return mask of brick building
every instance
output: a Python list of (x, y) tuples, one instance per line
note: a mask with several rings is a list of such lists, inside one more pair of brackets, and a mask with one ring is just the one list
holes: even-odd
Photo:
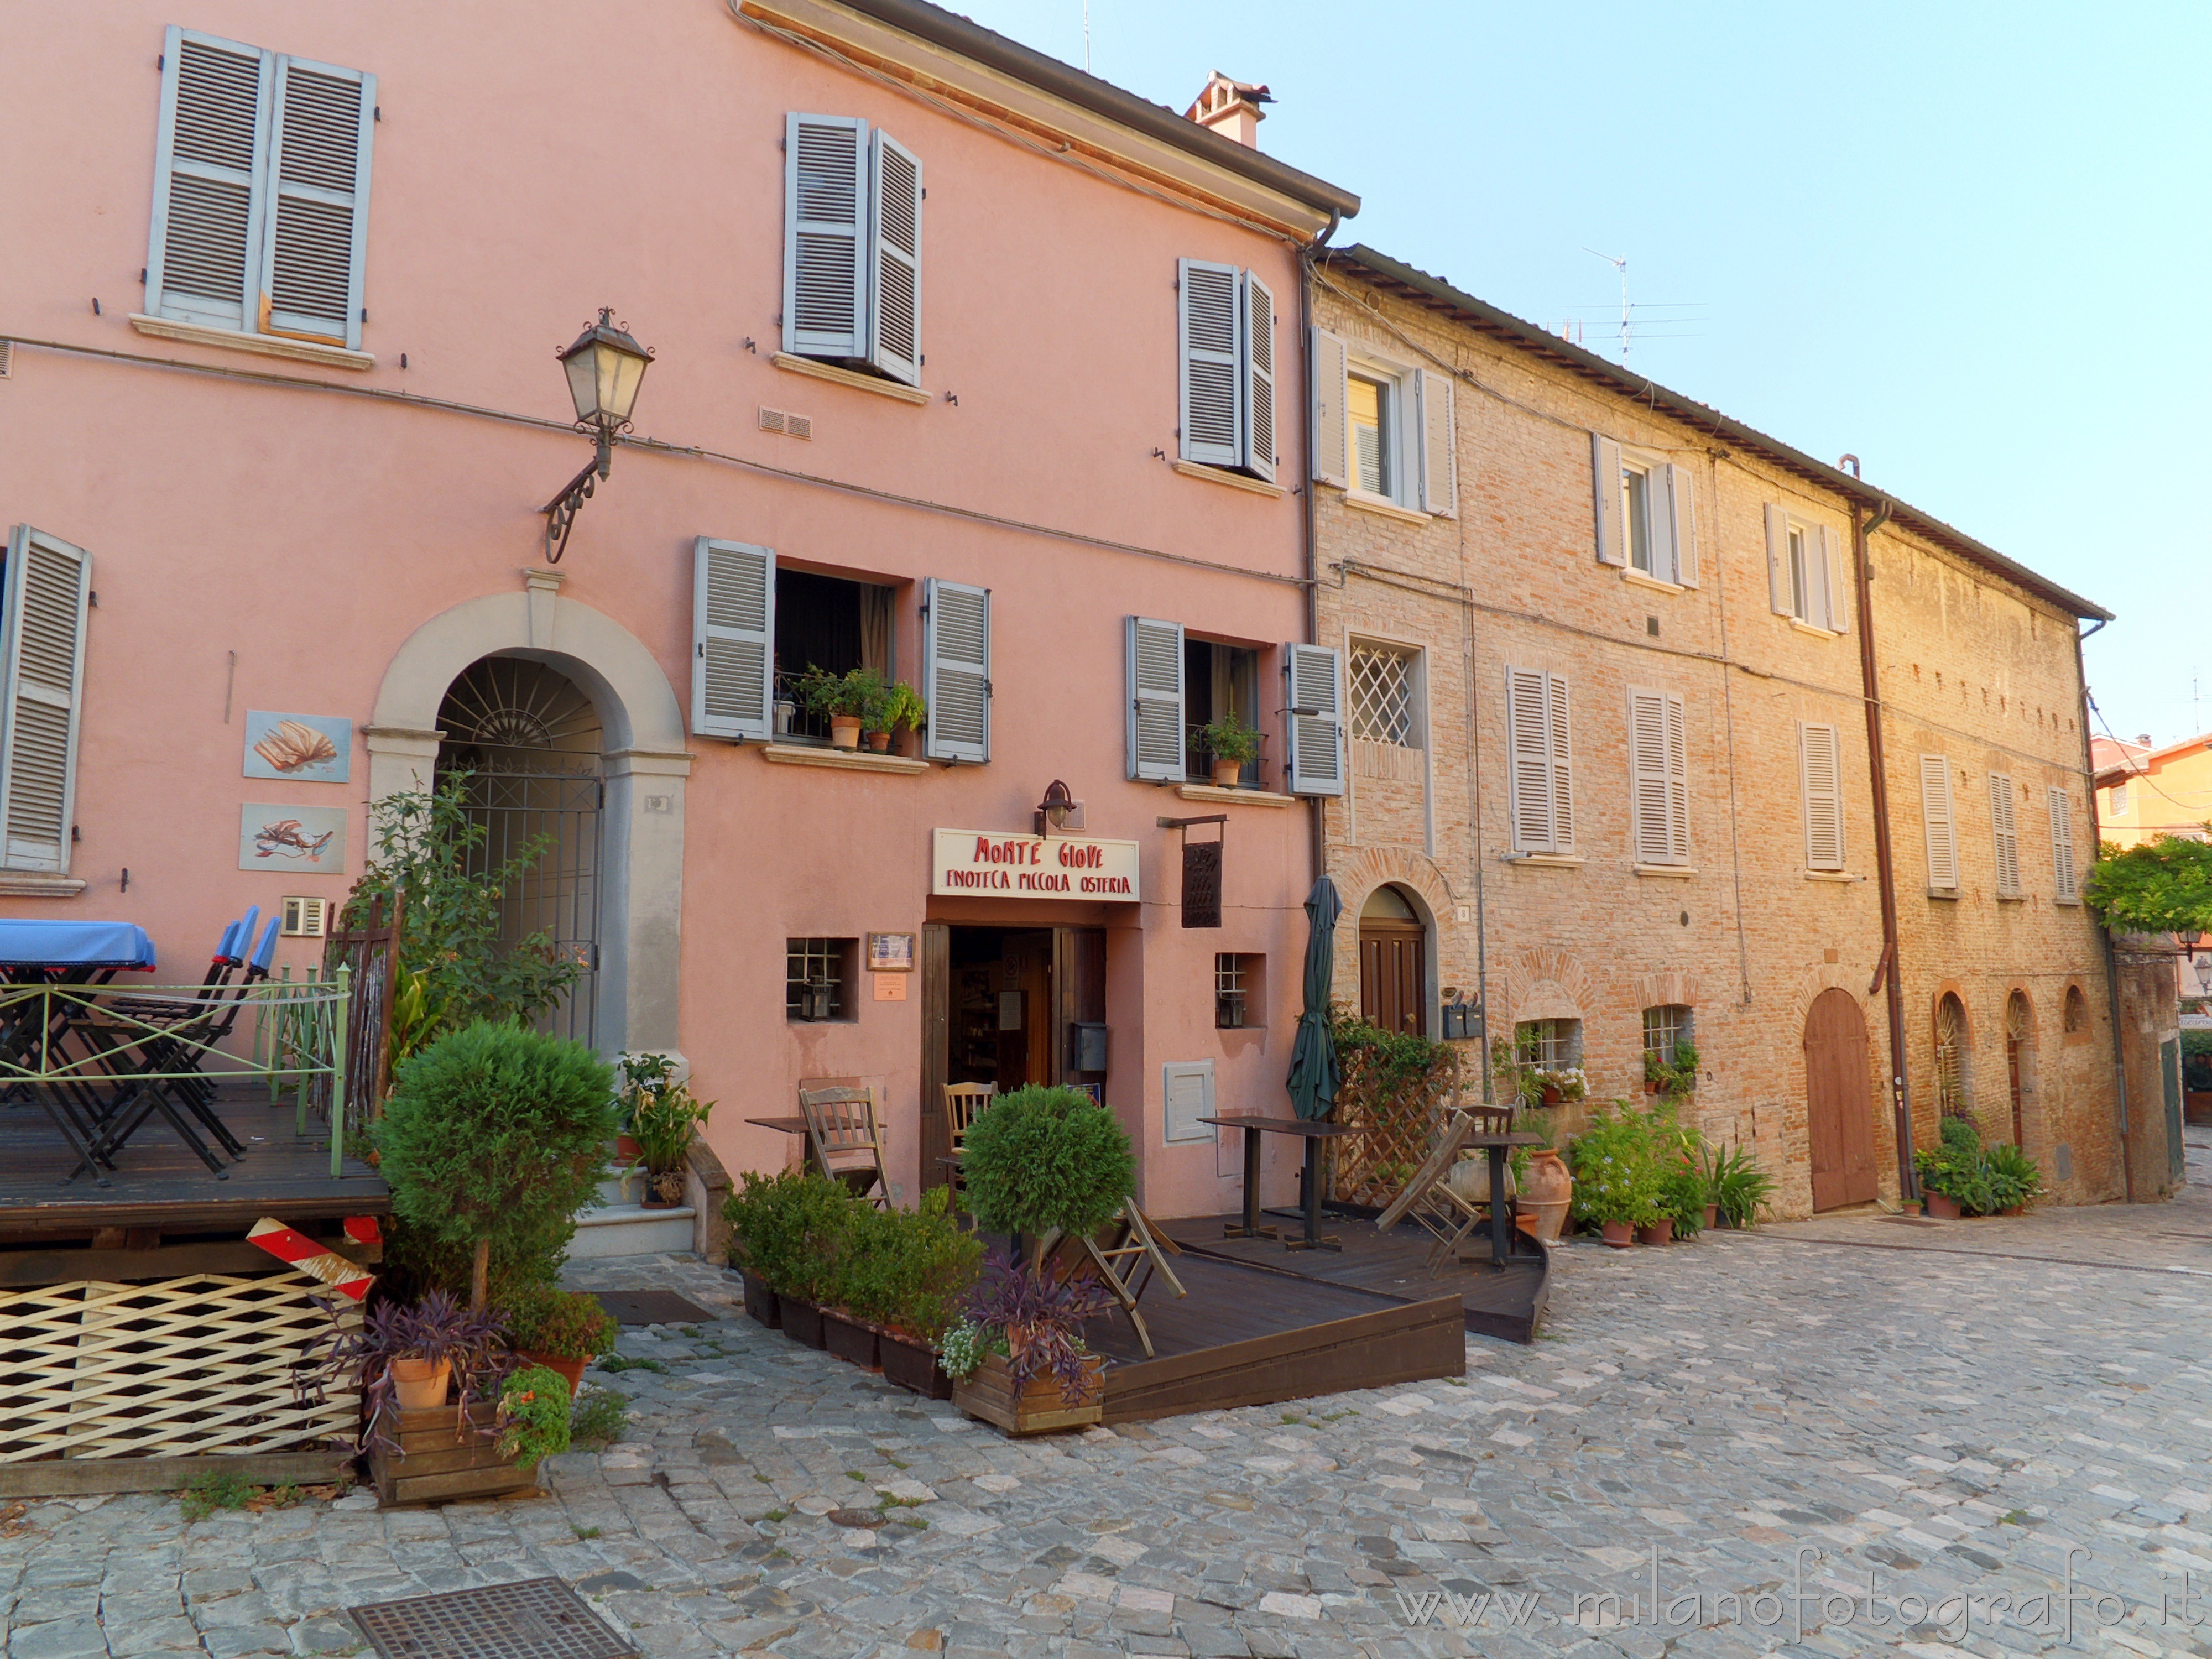
[(2020, 1139), (2063, 1198), (2095, 1201), (2123, 1192), (2107, 958), (2079, 884), (2095, 844), (2075, 623), (2107, 613), (1875, 489), (1365, 248), (1330, 252), (1311, 268), (1316, 641), (1344, 653), (1346, 788), (1322, 806), (1325, 857), (1346, 901), (1339, 978), (1382, 1023), (1446, 1035), (1510, 1035), (1553, 1067), (1583, 1066), (1593, 1099), (1642, 1094), (1644, 1055), (1692, 1039), (1700, 1057), (1693, 1114), (1710, 1136), (1754, 1148), (1790, 1215), (1899, 1194), (1897, 1060), (1917, 1146), (1929, 1145), (1943, 1104), (1973, 1111), (1990, 1139)]

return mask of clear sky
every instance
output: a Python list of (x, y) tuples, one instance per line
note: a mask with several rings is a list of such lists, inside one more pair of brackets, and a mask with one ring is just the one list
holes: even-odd
[[(1582, 322), (1586, 346), (1618, 356), (1620, 278), (1590, 248), (1628, 259), (1632, 368), (1824, 459), (1856, 453), (1869, 480), (2118, 614), (2086, 648), (2093, 695), (2115, 732), (2168, 741), (2212, 728), (2212, 461), (2208, 463), (2212, 216), (2212, 0), (2057, 5), (2045, 0), (1863, 0), (1851, 6), (1457, 0), (1091, 0), (1091, 69), (1101, 77), (1180, 111), (1215, 69), (1274, 90), (1261, 148), (1362, 196), (1364, 210), (1340, 231), (1534, 322)], [(1084, 63), (1083, 0), (947, 0), (981, 23), (1079, 66)]]

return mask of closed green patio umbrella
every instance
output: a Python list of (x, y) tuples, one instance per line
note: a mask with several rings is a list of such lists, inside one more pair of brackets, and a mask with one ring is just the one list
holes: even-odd
[(1298, 1118), (1322, 1121), (1331, 1114), (1340, 1080), (1340, 1070), (1332, 1030), (1330, 1006), (1334, 964), (1334, 931), (1341, 910), (1340, 899), (1329, 877), (1319, 877), (1304, 904), (1310, 925), (1304, 971), (1304, 1006), (1296, 1034), (1287, 1086)]

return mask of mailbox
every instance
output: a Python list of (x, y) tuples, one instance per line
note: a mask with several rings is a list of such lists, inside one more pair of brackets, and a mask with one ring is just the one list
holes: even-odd
[(1069, 1026), (1069, 1070), (1078, 1073), (1103, 1073), (1108, 1070), (1108, 1026), (1103, 1023), (1072, 1022)]

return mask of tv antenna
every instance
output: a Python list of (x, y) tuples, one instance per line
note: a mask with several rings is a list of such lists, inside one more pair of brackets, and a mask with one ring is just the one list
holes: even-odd
[(1619, 275), (1620, 291), (1620, 349), (1621, 362), (1626, 364), (1631, 345), (1631, 310), (1626, 275), (1628, 262), (1626, 258), (1607, 255), (1586, 246), (1583, 250), (1614, 266)]
[(1083, 23), (1085, 74), (1092, 73), (1091, 58), (1091, 17), (1090, 0), (1083, 0)]

